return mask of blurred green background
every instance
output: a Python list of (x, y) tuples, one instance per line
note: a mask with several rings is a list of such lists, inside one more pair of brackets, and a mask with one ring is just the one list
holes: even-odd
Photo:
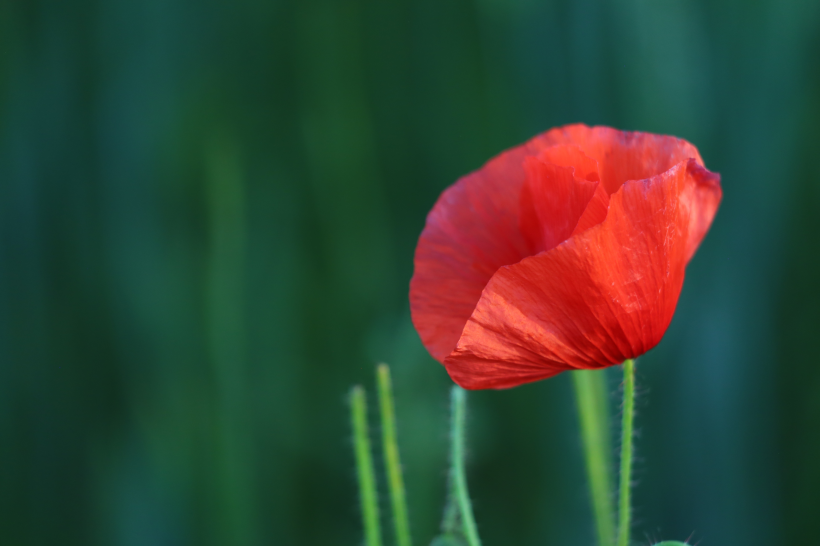
[[(704, 546), (810, 544), (820, 536), (820, 285), (820, 173), (820, 3), (815, 0), (561, 0), (392, 0), (201, 0), (1, 0), (0, 15), (0, 540), (4, 545), (353, 545), (361, 541), (346, 397), (350, 385), (362, 382), (374, 397), (374, 364), (384, 360), (393, 366), (399, 429), (415, 543), (425, 546), (436, 532), (444, 499), (448, 377), (422, 347), (410, 323), (407, 297), (414, 247), (426, 214), (443, 188), (493, 155), (553, 126), (576, 121), (679, 135), (698, 145), (709, 168), (722, 174), (725, 199), (714, 226), (691, 265), (676, 317), (660, 346), (638, 362), (636, 542), (690, 537)], [(479, 527), (486, 545), (592, 545), (593, 539), (571, 383), (563, 377), (507, 391), (471, 393), (469, 473)], [(618, 369), (608, 374), (617, 412)]]

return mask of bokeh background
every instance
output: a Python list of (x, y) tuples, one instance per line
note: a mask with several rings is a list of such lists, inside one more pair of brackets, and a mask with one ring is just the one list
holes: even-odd
[[(11, 545), (354, 545), (361, 539), (346, 398), (349, 386), (360, 382), (374, 395), (373, 365), (384, 360), (393, 366), (401, 444), (415, 544), (427, 545), (437, 530), (444, 499), (448, 377), (422, 348), (410, 322), (407, 298), (414, 246), (429, 209), (445, 187), (495, 154), (551, 127), (575, 121), (678, 135), (698, 145), (709, 168), (722, 173), (725, 199), (711, 232), (691, 265), (676, 317), (661, 345), (638, 362), (640, 392), (635, 535), (637, 543), (690, 537), (704, 546), (810, 544), (820, 536), (820, 285), (820, 173), (820, 4), (814, 0), (554, 0), (236, 0), (232, 2), (181, 0), (1, 0), (0, 5), (0, 543)], [(485, 545), (592, 545), (593, 539), (571, 383), (563, 377), (507, 391), (471, 393), (469, 480)], [(610, 372), (613, 418), (617, 418), (618, 369)]]

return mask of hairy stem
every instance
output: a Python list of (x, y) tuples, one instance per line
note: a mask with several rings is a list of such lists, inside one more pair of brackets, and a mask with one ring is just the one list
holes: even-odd
[(467, 486), (464, 458), (465, 443), (466, 397), (466, 393), (461, 387), (455, 386), (451, 390), (452, 410), (451, 437), (451, 469), (450, 476), (454, 497), (460, 513), (463, 533), (469, 546), (480, 546), (481, 542), (477, 530)]
[(628, 546), (629, 542), (631, 518), (631, 508), (630, 504), (632, 449), (634, 410), (634, 393), (635, 373), (633, 360), (629, 359), (623, 363), (624, 376), (623, 389), (623, 405), (620, 474), (619, 495), (619, 521), (618, 546)]
[(368, 432), (366, 397), (364, 390), (361, 386), (354, 386), (350, 394), (351, 414), (351, 419), (354, 437), (354, 444), (360, 495), (361, 507), (366, 546), (381, 546), (381, 535), (375, 473), (373, 463)]
[(395, 413), (389, 367), (382, 363), (377, 369), (378, 390), (380, 405), (382, 432), (383, 453), (391, 502), (397, 546), (412, 546), (410, 534), (405, 491), (397, 441)]

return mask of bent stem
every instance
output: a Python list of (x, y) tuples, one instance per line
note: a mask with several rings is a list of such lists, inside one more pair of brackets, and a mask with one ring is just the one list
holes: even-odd
[(411, 542), (405, 492), (401, 468), (397, 439), (395, 413), (392, 392), (390, 372), (388, 365), (382, 364), (377, 367), (378, 390), (382, 425), (383, 454), (387, 474), (397, 546), (411, 546)]
[(381, 546), (381, 535), (375, 474), (372, 457), (368, 432), (366, 397), (364, 390), (361, 386), (355, 386), (351, 391), (350, 397), (351, 411), (351, 420), (354, 437), (354, 444), (360, 495), (361, 506), (366, 546)]
[(635, 379), (634, 362), (631, 358), (623, 363), (624, 376), (623, 389), (623, 405), (621, 451), (619, 495), (619, 521), (618, 546), (628, 546), (629, 541), (631, 517), (630, 497), (631, 483), (632, 446), (634, 407), (634, 385)]
[(581, 430), (593, 514), (595, 520), (599, 546), (612, 546), (615, 536), (615, 521), (612, 498), (613, 491), (611, 471), (612, 467), (611, 455), (612, 451), (609, 427), (609, 415), (606, 402), (608, 398), (605, 373), (601, 370), (579, 370), (571, 373), (575, 390)]
[(482, 546), (477, 530), (467, 486), (464, 458), (466, 407), (466, 393), (460, 386), (453, 386), (451, 393), (452, 410), (451, 425), (451, 466), (450, 470), (451, 496), (445, 511), (445, 520), (443, 526), (445, 531), (453, 531), (459, 515), (462, 523), (462, 532), (469, 546)]

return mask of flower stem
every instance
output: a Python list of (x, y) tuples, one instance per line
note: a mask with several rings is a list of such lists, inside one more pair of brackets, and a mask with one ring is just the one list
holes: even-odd
[(368, 432), (366, 397), (364, 390), (361, 386), (355, 386), (351, 391), (350, 397), (351, 409), (351, 419), (354, 437), (354, 443), (360, 494), (361, 506), (366, 546), (381, 546), (381, 536), (375, 474), (372, 457)]
[(630, 501), (633, 425), (634, 411), (634, 385), (635, 381), (634, 362), (631, 358), (623, 363), (624, 376), (623, 389), (623, 405), (621, 451), (619, 495), (619, 521), (618, 546), (628, 546), (629, 542), (631, 515)]
[[(477, 530), (467, 486), (464, 458), (466, 407), (466, 393), (460, 386), (454, 386), (451, 391), (452, 411), (451, 434), (451, 464), (450, 477), (452, 490), (461, 518), (463, 534), (469, 546), (482, 546)], [(445, 526), (447, 517), (451, 517), (452, 510), (448, 510), (449, 514), (445, 514)]]
[(609, 415), (606, 402), (608, 396), (604, 371), (580, 370), (571, 373), (575, 389), (583, 442), (591, 500), (598, 538), (599, 546), (612, 546), (615, 536), (615, 522), (612, 498), (613, 491), (611, 471), (612, 466), (611, 457), (612, 450), (609, 429)]
[(396, 546), (412, 546), (410, 534), (405, 492), (402, 474), (397, 440), (395, 412), (392, 394), (390, 371), (388, 365), (382, 364), (377, 367), (378, 389), (380, 404), (382, 430), (383, 452), (391, 501), (396, 539)]

